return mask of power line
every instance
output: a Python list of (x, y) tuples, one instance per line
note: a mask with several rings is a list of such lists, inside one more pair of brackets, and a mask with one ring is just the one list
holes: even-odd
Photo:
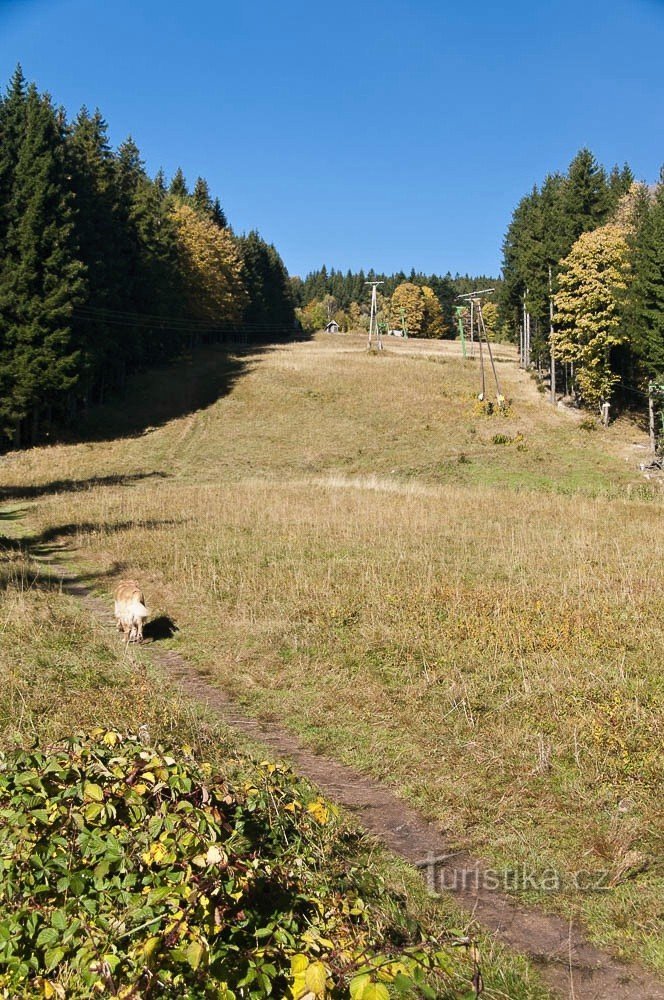
[(72, 314), (73, 318), (84, 321), (129, 327), (157, 327), (163, 330), (186, 332), (193, 331), (209, 333), (223, 332), (230, 333), (263, 333), (290, 332), (289, 324), (239, 322), (229, 321), (217, 322), (193, 318), (184, 318), (145, 313), (134, 313), (128, 311), (82, 305), (74, 307)]

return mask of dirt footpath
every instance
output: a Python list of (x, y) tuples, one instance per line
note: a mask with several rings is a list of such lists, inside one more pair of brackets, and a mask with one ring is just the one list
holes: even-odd
[[(624, 964), (586, 941), (580, 930), (556, 916), (518, 905), (511, 897), (482, 887), (482, 867), (476, 859), (462, 853), (449, 854), (449, 848), (439, 831), (389, 789), (346, 766), (302, 747), (292, 735), (278, 725), (249, 717), (218, 688), (207, 682), (177, 652), (160, 650), (151, 643), (145, 647), (157, 667), (186, 694), (208, 707), (232, 728), (269, 748), (273, 756), (289, 759), (299, 773), (316, 784), (329, 799), (352, 812), (362, 826), (394, 852), (421, 869), (427, 878), (435, 870), (435, 885), (449, 887), (457, 902), (483, 927), (504, 944), (528, 956), (544, 980), (560, 997), (572, 1000), (664, 1000), (664, 985), (646, 970), (633, 964)], [(75, 581), (74, 573), (51, 563), (49, 568), (61, 576), (63, 591), (80, 599), (92, 614), (110, 629), (114, 624), (109, 604)]]

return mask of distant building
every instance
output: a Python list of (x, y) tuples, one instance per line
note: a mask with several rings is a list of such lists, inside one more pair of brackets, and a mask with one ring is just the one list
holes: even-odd
[(331, 320), (325, 327), (325, 331), (329, 333), (335, 333), (333, 334), (339, 333), (339, 324), (335, 320)]

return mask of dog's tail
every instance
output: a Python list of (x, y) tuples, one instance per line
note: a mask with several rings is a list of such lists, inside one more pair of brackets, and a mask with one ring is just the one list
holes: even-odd
[(149, 615), (149, 611), (142, 602), (136, 596), (130, 601), (115, 601), (115, 617), (119, 619), (132, 619), (147, 618)]

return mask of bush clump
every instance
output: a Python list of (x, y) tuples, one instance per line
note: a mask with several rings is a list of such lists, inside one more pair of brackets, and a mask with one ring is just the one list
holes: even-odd
[[(377, 876), (370, 878), (354, 865), (337, 812), (284, 766), (263, 762), (235, 787), (192, 758), (188, 747), (176, 754), (113, 730), (98, 730), (53, 746), (0, 754), (0, 997), (218, 997), (353, 997), (384, 1000), (395, 990), (401, 995), (455, 997), (470, 975), (463, 955), (422, 939), (417, 927), (390, 925), (380, 898), (387, 892)], [(431, 988), (432, 975), (441, 986)]]

